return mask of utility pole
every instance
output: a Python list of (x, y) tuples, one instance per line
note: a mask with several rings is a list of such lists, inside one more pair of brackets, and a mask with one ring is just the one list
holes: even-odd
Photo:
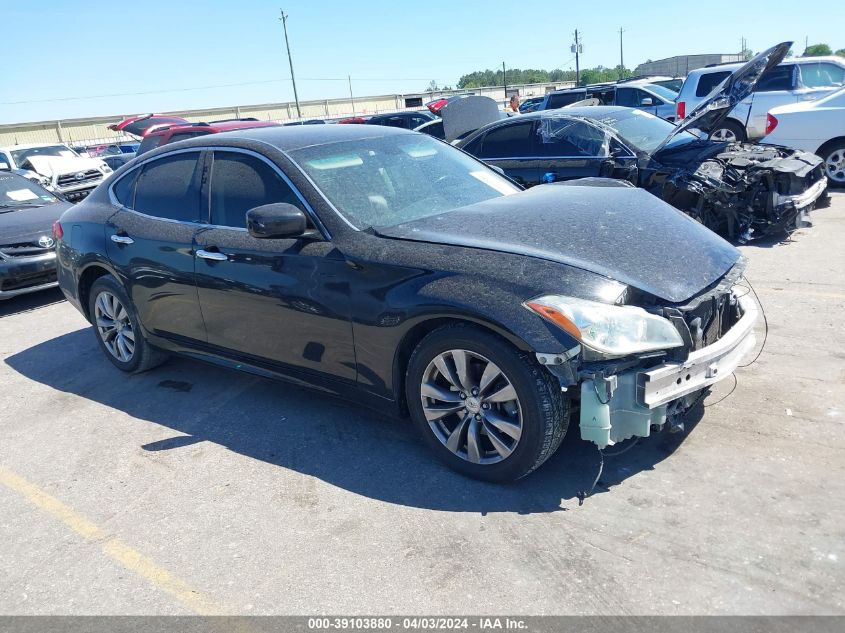
[(353, 112), (353, 116), (356, 116), (355, 104), (353, 94), (351, 80), (351, 75), (348, 75), (349, 90), (351, 103)]
[(281, 8), (280, 11), (281, 14), (280, 21), (282, 20), (288, 57), (295, 100), (298, 118), (302, 117), (296, 86), (293, 66), (289, 43), (288, 35), (286, 27), (286, 21), (288, 17)]
[(581, 52), (581, 45), (579, 39), (578, 30), (576, 29), (574, 34), (575, 40), (575, 44), (571, 48), (571, 52), (575, 54), (576, 66), (576, 86), (580, 85), (580, 61), (579, 57)]
[(502, 64), (503, 70), (503, 81), (505, 96), (505, 100), (507, 100), (507, 89), (506, 68), (504, 60)]
[(620, 39), (620, 60), (619, 79), (621, 80), (623, 79), (624, 67), (623, 44), (623, 35), (624, 31), (621, 26), (619, 31)]

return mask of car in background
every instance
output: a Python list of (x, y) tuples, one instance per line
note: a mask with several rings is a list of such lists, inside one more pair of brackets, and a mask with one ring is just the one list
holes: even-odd
[(366, 120), (364, 124), (371, 125), (376, 125), (401, 128), (412, 130), (428, 122), (436, 120), (436, 116), (425, 110), (418, 110), (420, 111), (403, 112), (375, 115)]
[(14, 171), (24, 175), (48, 189), (60, 194), (69, 201), (77, 201), (84, 198), (112, 172), (111, 168), (101, 159), (81, 156), (65, 144), (23, 144), (5, 147), (0, 147), (0, 170)]
[(10, 172), (0, 172), (0, 301), (24, 294), (35, 292), (57, 286), (55, 240), (53, 233), (54, 222), (72, 205), (57, 195), (29, 179)]
[[(804, 224), (807, 213), (825, 193), (827, 181), (821, 159), (811, 153), (785, 148), (709, 140), (705, 133), (718, 126), (738, 100), (745, 98), (764, 71), (774, 66), (788, 49), (788, 43), (764, 52), (730, 75), (721, 92), (715, 93), (678, 126), (640, 110), (614, 106), (575, 107), (534, 113), (489, 124), (461, 141), (457, 146), (491, 164), (500, 167), (511, 178), (525, 186), (589, 177), (615, 178), (628, 181), (656, 195), (713, 230), (741, 242), (767, 234), (789, 231)], [(704, 137), (693, 133), (690, 129), (705, 130)]]
[(136, 157), (160, 146), (187, 139), (210, 134), (261, 127), (280, 127), (278, 123), (267, 121), (261, 121), (251, 118), (195, 123), (157, 124), (156, 127), (146, 132), (137, 151)]
[(530, 97), (525, 99), (520, 102), (519, 109), (519, 113), (527, 113), (532, 112), (538, 109), (545, 99), (544, 95), (539, 97)]
[(292, 122), (288, 122), (281, 125), (285, 126), (292, 126), (307, 125), (311, 125), (326, 124), (326, 121), (319, 119), (312, 119), (310, 120), (298, 121)]
[[(734, 141), (744, 141), (762, 138), (766, 133), (767, 113), (775, 107), (819, 99), (837, 90), (845, 84), (845, 58), (833, 57), (806, 57), (785, 59), (759, 80), (753, 92), (735, 106), (719, 128), (712, 131), (711, 137), (717, 140)], [(677, 99), (677, 120), (683, 120), (704, 100), (709, 98), (731, 74), (741, 67), (741, 62), (709, 66), (691, 71), (685, 80)]]
[(146, 114), (127, 118), (115, 124), (109, 125), (108, 129), (139, 137), (143, 137), (146, 132), (151, 128), (162, 125), (187, 124), (190, 122), (182, 117), (157, 114)]
[(612, 83), (591, 85), (584, 87), (559, 90), (549, 93), (537, 110), (547, 110), (565, 107), (586, 99), (598, 99), (601, 105), (614, 105), (640, 109), (670, 121), (675, 119), (675, 106), (676, 92), (659, 84), (652, 83), (651, 78), (634, 78)]
[(369, 117), (353, 116), (352, 117), (348, 117), (341, 119), (336, 122), (338, 124), (365, 124)]
[(446, 107), (449, 103), (474, 95), (474, 93), (466, 93), (464, 94), (452, 95), (448, 97), (443, 97), (429, 102), (425, 104), (429, 111), (434, 114), (439, 116), (442, 109)]
[(408, 413), (432, 450), (450, 466), (467, 475), (493, 481), (515, 480), (535, 470), (556, 451), (569, 427), (601, 448), (673, 425), (718, 381), (729, 377), (753, 344), (757, 310), (751, 297), (733, 292), (745, 262), (733, 246), (652, 196), (635, 188), (543, 186), (525, 192), (485, 164), (440, 141), (402, 129), (326, 125), (242, 130), (209, 138), (196, 138), (145, 154), (61, 218), (58, 247), (60, 287), (70, 302), (84, 315), (105, 358), (124, 373), (144, 372), (175, 353), (263, 376), (285, 379), (388, 411)]
[(766, 134), (761, 143), (785, 146), (814, 153), (822, 159), (827, 177), (831, 185), (845, 188), (845, 86), (837, 91), (821, 99), (776, 107), (769, 111)]
[(116, 154), (102, 155), (100, 158), (113, 170), (117, 170), (118, 168), (132, 160), (137, 155), (133, 153), (122, 153)]

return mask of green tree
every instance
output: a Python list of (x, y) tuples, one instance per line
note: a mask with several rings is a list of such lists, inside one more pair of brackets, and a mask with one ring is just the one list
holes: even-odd
[(845, 57), (845, 48), (841, 49), (840, 49), (835, 52), (835, 55), (842, 57)]
[(829, 45), (825, 44), (814, 44), (808, 46), (805, 50), (802, 56), (804, 57), (817, 56), (827, 56), (833, 54), (832, 50)]

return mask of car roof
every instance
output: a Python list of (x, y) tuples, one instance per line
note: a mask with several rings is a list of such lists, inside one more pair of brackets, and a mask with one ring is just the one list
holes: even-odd
[(240, 139), (268, 144), (282, 151), (289, 151), (311, 146), (316, 146), (338, 142), (371, 139), (405, 134), (410, 135), (418, 133), (400, 128), (370, 125), (305, 125), (299, 126), (256, 127), (214, 134), (212, 139), (207, 135), (163, 146), (154, 151), (164, 150), (175, 147), (203, 146), (215, 143), (218, 139), (229, 141)]

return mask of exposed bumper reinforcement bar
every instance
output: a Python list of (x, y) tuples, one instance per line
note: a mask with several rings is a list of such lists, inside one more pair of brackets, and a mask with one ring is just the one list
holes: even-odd
[(581, 407), (580, 426), (582, 439), (595, 442), (601, 449), (634, 436), (649, 437), (652, 426), (662, 426), (666, 421), (668, 403), (701, 390), (729, 376), (738, 366), (744, 356), (755, 344), (754, 327), (760, 311), (748, 295), (738, 299), (742, 315), (739, 321), (715, 343), (691, 353), (685, 362), (668, 362), (644, 371), (634, 370), (607, 377), (590, 379), (581, 383)]

